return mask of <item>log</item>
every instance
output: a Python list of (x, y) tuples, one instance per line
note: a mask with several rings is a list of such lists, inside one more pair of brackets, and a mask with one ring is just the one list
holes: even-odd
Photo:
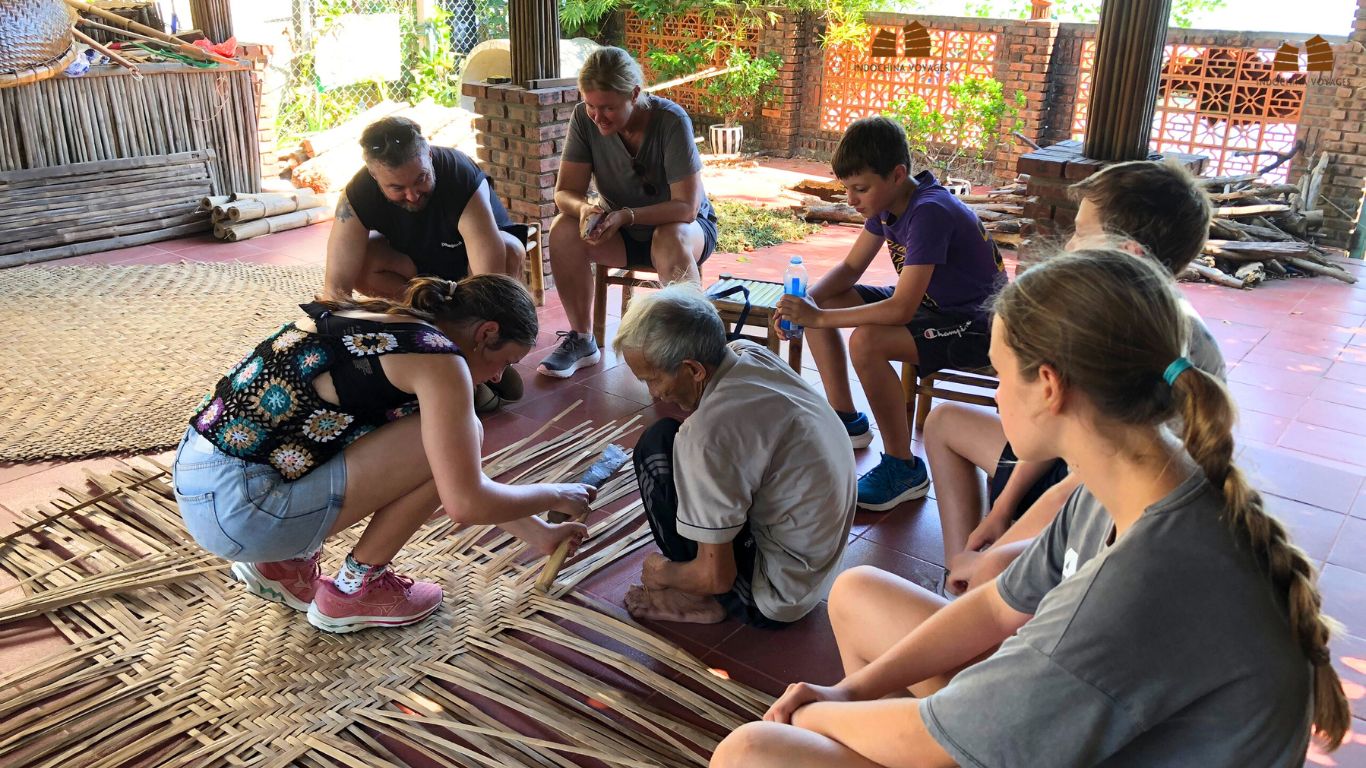
[(1210, 223), (1210, 237), (1226, 240), (1247, 240), (1251, 238), (1241, 229), (1233, 225), (1234, 223), (1228, 220), (1223, 219), (1213, 218)]
[(1300, 191), (1298, 186), (1290, 184), (1279, 184), (1275, 185), (1260, 185), (1236, 192), (1218, 193), (1212, 193), (1208, 195), (1209, 199), (1214, 202), (1242, 201), (1252, 198), (1263, 198), (1280, 194), (1287, 194)]
[(1251, 287), (1266, 280), (1266, 272), (1262, 262), (1251, 262), (1241, 266), (1235, 271), (1234, 276), (1243, 282), (1244, 287)]
[(813, 179), (804, 179), (795, 184), (787, 185), (785, 189), (817, 197), (825, 201), (841, 203), (847, 202), (847, 195), (844, 185), (837, 181), (824, 181)]
[(1277, 276), (1287, 276), (1287, 269), (1276, 259), (1269, 259), (1264, 262), (1267, 271)]
[(1302, 196), (1302, 207), (1306, 210), (1313, 210), (1317, 208), (1323, 178), (1330, 156), (1325, 152), (1321, 152), (1311, 173), (1303, 180), (1305, 187)]
[(1290, 206), (1279, 204), (1266, 204), (1262, 205), (1234, 206), (1219, 207), (1214, 211), (1217, 217), (1227, 218), (1262, 216), (1268, 214), (1283, 213), (1291, 211)]
[(1216, 268), (1197, 262), (1192, 262), (1187, 268), (1209, 282), (1228, 287), (1242, 289), (1244, 285), (1243, 281), (1231, 276)]
[(1307, 257), (1311, 248), (1307, 243), (1295, 242), (1250, 242), (1215, 240), (1206, 241), (1203, 252), (1208, 255), (1242, 262), (1261, 261), (1267, 258), (1300, 257)]
[(824, 222), (862, 224), (866, 221), (862, 214), (847, 204), (838, 203), (809, 207), (801, 212), (805, 220), (813, 222)]
[(1242, 175), (1202, 178), (1197, 180), (1200, 185), (1207, 189), (1213, 189), (1222, 187), (1228, 185), (1254, 181), (1260, 177), (1260, 174), (1243, 174)]
[(277, 216), (231, 224), (225, 224), (222, 228), (225, 241), (234, 242), (298, 228), (333, 219), (333, 210), (328, 207), (319, 207), (306, 210), (302, 210)]
[(1220, 221), (1226, 226), (1247, 236), (1241, 239), (1253, 239), (1265, 241), (1279, 241), (1286, 242), (1295, 240), (1294, 237), (1272, 226), (1264, 226), (1225, 219)]
[(1284, 263), (1308, 273), (1332, 277), (1346, 283), (1353, 284), (1357, 282), (1356, 278), (1349, 273), (1335, 267), (1320, 264), (1304, 259), (1291, 257), (1284, 259)]

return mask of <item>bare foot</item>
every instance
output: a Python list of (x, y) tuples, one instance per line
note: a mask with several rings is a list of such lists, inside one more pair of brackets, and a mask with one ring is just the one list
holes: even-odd
[(628, 589), (624, 602), (628, 611), (633, 618), (686, 623), (711, 624), (722, 622), (727, 616), (725, 608), (712, 597), (693, 595), (669, 588), (659, 589), (647, 589), (639, 584)]

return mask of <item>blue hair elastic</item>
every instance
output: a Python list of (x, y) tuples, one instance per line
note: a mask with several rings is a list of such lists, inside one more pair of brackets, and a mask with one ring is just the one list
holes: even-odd
[(1183, 356), (1176, 359), (1167, 367), (1163, 375), (1164, 379), (1169, 386), (1174, 386), (1177, 378), (1185, 371), (1193, 367), (1192, 361)]

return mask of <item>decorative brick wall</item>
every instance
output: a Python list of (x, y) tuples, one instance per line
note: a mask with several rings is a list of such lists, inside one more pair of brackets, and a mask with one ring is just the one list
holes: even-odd
[(1019, 133), (1036, 141), (1043, 132), (1048, 115), (1049, 83), (1049, 65), (1053, 57), (1060, 24), (1051, 20), (1032, 20), (1007, 25), (1003, 31), (995, 65), (996, 77), (1003, 85), (1002, 91), (1008, 104), (1013, 104), (1016, 92), (1025, 96), (1015, 121), (1003, 120), (1000, 149), (996, 156), (993, 171), (996, 179), (1006, 183), (1015, 178), (1018, 158), (1031, 149), (1026, 144), (1010, 135), (1017, 121)]
[(557, 211), (554, 201), (554, 189), (570, 118), (579, 99), (579, 92), (575, 86), (530, 90), (514, 85), (475, 82), (463, 85), (463, 95), (474, 98), (474, 111), (481, 116), (475, 122), (478, 141), (477, 158), (482, 169), (492, 180), (494, 188), (514, 221), (539, 226), (539, 242), (547, 288), (551, 285), (547, 232)]
[(1366, 179), (1366, 47), (1366, 0), (1360, 0), (1352, 31), (1347, 42), (1333, 45), (1334, 65), (1332, 73), (1310, 73), (1306, 87), (1304, 112), (1298, 136), (1306, 141), (1306, 152), (1294, 160), (1290, 178), (1296, 180), (1323, 151), (1331, 157), (1324, 175), (1320, 205), (1325, 211), (1324, 230), (1332, 244), (1346, 246), (1354, 231), (1362, 202), (1362, 192)]

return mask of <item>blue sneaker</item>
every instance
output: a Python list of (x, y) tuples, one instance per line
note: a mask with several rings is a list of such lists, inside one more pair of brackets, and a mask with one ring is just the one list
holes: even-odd
[(887, 511), (907, 501), (921, 498), (927, 494), (930, 482), (925, 463), (919, 457), (912, 457), (910, 462), (883, 453), (879, 464), (858, 479), (857, 506), (872, 511)]
[(841, 419), (845, 426), (853, 448), (858, 449), (864, 448), (871, 444), (873, 438), (868, 417), (862, 412), (857, 412), (852, 420)]

